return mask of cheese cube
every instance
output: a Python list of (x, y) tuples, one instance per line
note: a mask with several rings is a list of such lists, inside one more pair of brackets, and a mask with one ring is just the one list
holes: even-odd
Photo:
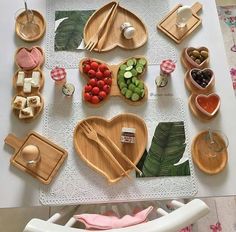
[(23, 92), (26, 93), (31, 93), (31, 82), (32, 78), (25, 78), (24, 81)]
[(32, 76), (32, 78), (31, 83), (32, 87), (37, 87), (35, 88), (39, 87), (40, 81), (40, 72), (38, 71), (33, 71)]
[(20, 119), (29, 118), (33, 117), (33, 108), (32, 107), (28, 107), (23, 109), (20, 111), (19, 117)]
[(12, 104), (13, 109), (17, 109), (20, 110), (24, 108), (26, 104), (26, 98), (20, 96), (16, 96), (15, 100), (13, 102), (13, 106)]
[(41, 106), (41, 104), (40, 97), (38, 96), (29, 96), (31, 97), (27, 97), (27, 106), (30, 107), (37, 107)]
[(19, 86), (23, 86), (24, 82), (25, 74), (23, 71), (19, 71), (17, 77), (16, 85)]

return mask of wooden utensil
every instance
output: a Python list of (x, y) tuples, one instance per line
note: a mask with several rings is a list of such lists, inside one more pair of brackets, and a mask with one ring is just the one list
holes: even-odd
[(124, 154), (114, 142), (115, 141), (113, 141), (100, 129), (99, 128), (95, 123), (92, 125), (95, 125), (95, 129), (98, 135), (102, 136), (104, 138), (109, 141), (109, 142), (114, 148), (123, 159), (124, 157), (124, 161), (125, 160), (140, 174), (141, 177), (142, 175), (143, 174), (141, 170), (139, 170), (136, 166), (127, 156), (127, 155)]
[(99, 38), (103, 29), (104, 29), (105, 25), (109, 19), (115, 6), (117, 5), (115, 3), (111, 8), (108, 13), (103, 20), (98, 28), (97, 32), (92, 36), (86, 44), (85, 49), (90, 50), (88, 51), (92, 51), (97, 44), (99, 40)]
[(119, 2), (117, 2), (116, 1), (115, 6), (105, 28), (105, 30), (98, 42), (97, 47), (97, 48), (100, 53), (104, 44), (105, 40), (107, 40), (107, 35), (110, 30), (110, 29), (113, 24), (116, 17), (117, 11), (117, 7), (119, 6)]
[(80, 126), (87, 137), (92, 140), (96, 142), (103, 150), (108, 157), (109, 158), (113, 161), (113, 164), (115, 169), (119, 168), (128, 178), (130, 176), (127, 174), (123, 168), (108, 149), (99, 139), (96, 131), (85, 121), (84, 122), (80, 124)]

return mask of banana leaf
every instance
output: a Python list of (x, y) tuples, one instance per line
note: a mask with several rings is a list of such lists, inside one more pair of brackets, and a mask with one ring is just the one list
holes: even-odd
[(149, 151), (145, 151), (143, 156), (137, 166), (143, 173), (143, 177), (171, 176), (183, 176), (190, 175), (189, 162), (188, 160), (178, 165), (176, 165), (183, 156), (186, 146), (185, 139), (186, 141), (185, 134), (184, 124), (181, 120), (180, 122), (163, 122), (159, 123), (155, 130), (155, 131)]
[(55, 32), (54, 49), (56, 51), (71, 51), (76, 50), (81, 43), (83, 38), (83, 30), (85, 25), (87, 21), (94, 11), (92, 10), (88, 10), (86, 11), (56, 11), (55, 16), (55, 20), (58, 20), (63, 18), (67, 18), (62, 21), (58, 26)]

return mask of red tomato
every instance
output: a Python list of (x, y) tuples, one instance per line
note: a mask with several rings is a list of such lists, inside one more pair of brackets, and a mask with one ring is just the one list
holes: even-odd
[(103, 79), (103, 77), (104, 77), (102, 72), (101, 71), (97, 71), (96, 74), (96, 78), (99, 79)]
[(111, 72), (109, 70), (105, 70), (104, 73), (105, 78), (106, 77), (110, 77), (111, 76)]
[(95, 61), (94, 60), (91, 64), (91, 68), (95, 71), (97, 71), (99, 64)]
[(93, 69), (90, 69), (88, 72), (89, 77), (91, 78), (95, 77), (96, 73)]
[(84, 66), (83, 64), (83, 71), (84, 73), (88, 73), (91, 68), (89, 64), (85, 64)]
[(84, 99), (87, 101), (91, 101), (92, 96), (88, 93), (84, 93)]
[(100, 91), (98, 95), (99, 95), (100, 99), (104, 99), (107, 95), (105, 91)]
[(112, 78), (110, 78), (106, 77), (105, 79), (104, 77), (104, 82), (109, 85), (111, 86), (112, 84)]
[(91, 103), (96, 104), (100, 102), (100, 100), (98, 96), (92, 96), (91, 101)]
[(97, 85), (101, 90), (105, 84), (106, 83), (102, 80), (100, 80), (97, 82)]
[(103, 91), (104, 91), (108, 94), (110, 91), (111, 87), (110, 86), (106, 84), (105, 86), (104, 84)]
[(93, 87), (97, 85), (97, 80), (93, 78), (89, 80), (88, 84), (92, 86)]
[(87, 84), (84, 88), (85, 92), (90, 92), (92, 90), (92, 86)]
[(99, 66), (99, 70), (104, 73), (106, 69), (107, 71), (108, 67), (104, 64), (100, 64)]
[(92, 92), (94, 95), (98, 95), (99, 91), (100, 91), (98, 87), (93, 87)]

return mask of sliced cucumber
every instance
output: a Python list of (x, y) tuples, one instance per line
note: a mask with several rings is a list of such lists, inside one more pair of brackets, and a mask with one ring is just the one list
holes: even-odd
[(132, 83), (128, 85), (128, 89), (132, 91), (134, 91), (136, 87), (134, 87), (136, 86)]
[(125, 97), (129, 99), (129, 97), (130, 99), (133, 93), (131, 90), (127, 89), (126, 94), (125, 92)]
[(127, 61), (127, 66), (133, 66), (134, 64), (133, 59), (131, 59)]
[(141, 91), (141, 98), (143, 98), (145, 94), (145, 90), (143, 88)]
[(137, 93), (133, 93), (131, 97), (131, 100), (133, 101), (137, 101), (141, 98), (140, 97)]
[(119, 76), (123, 76), (125, 72), (125, 70), (119, 70), (118, 75)]
[(136, 70), (140, 75), (143, 71), (143, 70), (142, 66), (136, 66)]
[(127, 89), (127, 84), (125, 82), (121, 82), (119, 85), (120, 89), (123, 89), (125, 86)]
[(120, 66), (120, 70), (124, 70), (128, 67), (127, 66), (126, 64), (123, 64)]
[(133, 65), (136, 65), (137, 63), (137, 59), (135, 58), (133, 58)]
[(144, 66), (145, 66), (147, 62), (146, 59), (142, 58), (138, 60), (138, 63)]
[(136, 93), (139, 95), (141, 95), (141, 89), (137, 87), (133, 90), (135, 94)]
[(140, 82), (139, 80), (135, 80), (135, 84), (134, 82), (135, 86), (138, 86)]
[(125, 79), (127, 80), (126, 83), (128, 85), (132, 83), (131, 79)]
[(129, 90), (125, 87), (121, 89), (121, 91), (122, 95), (125, 95), (127, 90)]
[(129, 71), (128, 71), (124, 73), (124, 77), (127, 78), (131, 78), (132, 77), (132, 73)]
[(132, 83), (135, 83), (136, 80), (138, 80), (137, 77), (133, 76), (135, 77), (132, 77)]
[(131, 66), (128, 66), (125, 70), (125, 71), (129, 71), (133, 69), (133, 68), (132, 64)]
[(137, 87), (140, 89), (144, 89), (144, 84), (141, 80)]
[(137, 73), (136, 69), (133, 68), (131, 71), (131, 72), (133, 76), (137, 76), (138, 75), (138, 71)]

